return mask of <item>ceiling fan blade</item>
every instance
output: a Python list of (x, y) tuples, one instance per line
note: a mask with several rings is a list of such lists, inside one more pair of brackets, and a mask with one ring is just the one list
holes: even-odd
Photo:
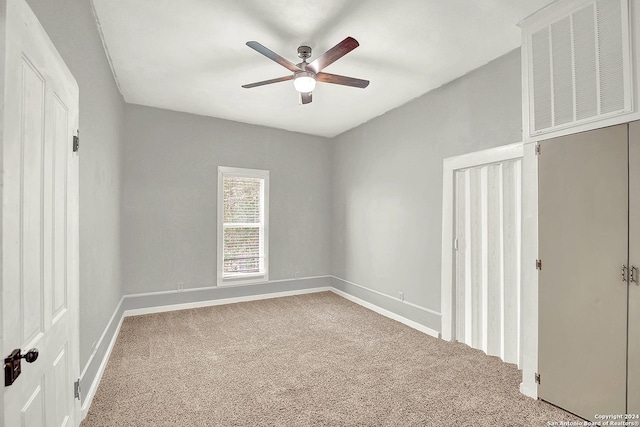
[(348, 37), (333, 47), (308, 65), (317, 73), (359, 46), (359, 43), (353, 37)]
[(272, 60), (278, 63), (288, 69), (294, 72), (302, 70), (300, 68), (291, 62), (265, 47), (256, 41), (250, 41), (245, 44), (253, 49)]
[(276, 78), (268, 80), (253, 83), (244, 85), (241, 86), (244, 88), (251, 88), (269, 84), (281, 82), (286, 81), (293, 80), (293, 76), (286, 76), (284, 77)]
[(312, 93), (310, 92), (308, 93), (300, 93), (301, 99), (301, 103), (304, 104), (308, 104), (312, 102)]
[(316, 79), (318, 82), (322, 82), (342, 85), (360, 88), (365, 88), (371, 83), (367, 80), (360, 79), (344, 76), (321, 72), (316, 74)]

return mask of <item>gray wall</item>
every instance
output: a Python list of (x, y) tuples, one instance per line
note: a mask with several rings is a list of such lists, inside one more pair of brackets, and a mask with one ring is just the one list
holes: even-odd
[(80, 369), (84, 367), (92, 352), (92, 345), (100, 338), (122, 295), (122, 288), (120, 268), (120, 179), (121, 133), (123, 118), (123, 101), (116, 86), (88, 0), (27, 0), (73, 74), (80, 88), (80, 121), (81, 137), (80, 162)]
[(333, 183), (332, 272), (335, 276), (395, 297), (399, 291), (405, 292), (405, 301), (440, 312), (440, 280), (442, 217), (442, 160), (448, 157), (515, 142), (521, 141), (521, 108), (520, 51), (515, 50), (468, 74), (415, 100), (339, 136), (334, 139)]
[(331, 143), (328, 139), (257, 126), (128, 104), (125, 109), (125, 142), (123, 162), (122, 242), (124, 294), (153, 292), (177, 289), (177, 282), (183, 282), (185, 288), (216, 286), (217, 166), (226, 166), (270, 170), (270, 239), (269, 256), (270, 280), (315, 276), (330, 274), (331, 226)]

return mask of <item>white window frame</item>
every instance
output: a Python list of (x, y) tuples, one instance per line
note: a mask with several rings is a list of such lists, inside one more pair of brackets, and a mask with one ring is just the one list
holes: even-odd
[[(269, 171), (265, 170), (249, 169), (232, 167), (218, 166), (218, 173), (217, 222), (217, 286), (223, 286), (264, 282), (268, 281), (269, 265), (269, 258), (268, 254), (269, 242)], [(224, 177), (238, 177), (262, 179), (264, 183), (262, 197), (263, 203), (263, 207), (262, 211), (263, 215), (262, 221), (263, 225), (263, 243), (264, 267), (263, 272), (239, 274), (232, 277), (224, 277), (224, 188), (223, 190)]]

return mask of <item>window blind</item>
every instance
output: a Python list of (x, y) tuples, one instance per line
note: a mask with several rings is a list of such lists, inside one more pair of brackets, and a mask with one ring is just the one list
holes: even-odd
[(223, 276), (228, 277), (239, 275), (264, 272), (264, 190), (264, 179), (230, 176), (223, 176), (223, 201), (224, 205), (223, 216), (223, 228), (224, 232), (223, 249)]

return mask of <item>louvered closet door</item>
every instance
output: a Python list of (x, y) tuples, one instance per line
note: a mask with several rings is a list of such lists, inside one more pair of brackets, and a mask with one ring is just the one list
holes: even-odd
[(629, 235), (629, 263), (636, 268), (634, 272), (636, 283), (630, 283), (629, 290), (629, 296), (628, 371), (628, 404), (627, 413), (640, 414), (640, 279), (638, 269), (640, 265), (640, 122), (632, 122), (629, 127), (629, 207), (630, 216), (629, 221), (630, 226)]
[(623, 414), (626, 408), (627, 283), (622, 280), (620, 272), (627, 259), (628, 221), (627, 124), (543, 141), (539, 160), (539, 256), (542, 261), (542, 268), (539, 274), (539, 370), (541, 381), (538, 391), (539, 397), (591, 421), (595, 421), (595, 414)]

